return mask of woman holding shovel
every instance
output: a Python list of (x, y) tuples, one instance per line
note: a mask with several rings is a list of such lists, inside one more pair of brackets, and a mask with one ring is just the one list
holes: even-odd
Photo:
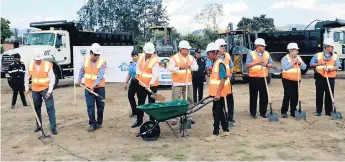
[(301, 69), (304, 70), (306, 69), (306, 65), (298, 54), (298, 50), (299, 50), (297, 43), (289, 43), (287, 47), (288, 51), (288, 53), (286, 56), (282, 58), (281, 62), (283, 69), (282, 78), (282, 82), (284, 89), (284, 98), (282, 103), (281, 112), (281, 117), (283, 118), (287, 118), (287, 112), (290, 105), (290, 115), (295, 118), (296, 105), (297, 107), (299, 93), (298, 90), (298, 83), (301, 79)]

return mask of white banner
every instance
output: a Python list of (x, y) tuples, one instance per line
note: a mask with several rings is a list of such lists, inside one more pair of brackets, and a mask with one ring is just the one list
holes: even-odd
[[(125, 82), (128, 72), (128, 67), (131, 60), (131, 53), (135, 47), (131, 46), (102, 46), (101, 52), (102, 52), (101, 56), (100, 57), (104, 59), (106, 62), (107, 67), (105, 71), (105, 81), (108, 82)], [(78, 82), (79, 72), (83, 64), (84, 60), (84, 56), (90, 55), (89, 54), (89, 50), (90, 46), (74, 46), (73, 48), (74, 62), (74, 83)]]

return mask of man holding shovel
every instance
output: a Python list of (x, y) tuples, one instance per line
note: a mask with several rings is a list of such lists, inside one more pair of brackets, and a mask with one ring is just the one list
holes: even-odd
[(329, 80), (329, 84), (333, 95), (334, 95), (335, 77), (336, 78), (337, 71), (341, 66), (338, 54), (334, 53), (334, 42), (332, 39), (328, 38), (323, 41), (324, 47), (324, 51), (316, 54), (312, 59), (309, 66), (315, 68), (315, 74), (314, 74), (316, 90), (316, 116), (321, 116), (322, 112), (323, 103), (324, 99), (324, 94), (325, 96), (325, 114), (329, 116), (331, 116), (332, 110), (333, 112), (332, 99), (329, 90), (327, 80), (327, 76)]
[[(218, 47), (219, 49), (218, 53), (218, 57), (223, 60), (223, 64), (224, 63), (226, 67), (226, 71), (229, 79), (233, 76), (232, 75), (234, 64), (232, 61), (230, 54), (226, 52), (226, 48), (227, 44), (224, 39), (219, 39), (215, 41), (215, 43)], [(231, 82), (229, 82), (230, 86), (231, 89), (229, 94), (226, 97), (227, 106), (228, 112), (228, 121), (231, 124), (235, 123), (235, 120), (233, 119), (234, 115), (234, 99), (232, 91), (232, 87)]]
[(226, 72), (226, 67), (222, 59), (219, 59), (216, 51), (220, 48), (214, 43), (209, 43), (206, 50), (207, 53), (209, 58), (213, 63), (212, 72), (211, 70), (209, 85), (208, 84), (209, 92), (209, 96), (215, 97), (214, 98), (213, 106), (212, 110), (214, 121), (213, 127), (214, 125), (213, 135), (205, 138), (205, 141), (208, 142), (214, 141), (219, 139), (219, 125), (221, 124), (223, 131), (224, 132), (220, 135), (223, 136), (229, 136), (229, 132), (228, 123), (226, 119), (226, 115), (224, 111), (225, 102), (224, 100), (229, 93), (231, 92), (231, 88), (229, 83), (230, 81)]
[[(159, 65), (159, 61), (157, 57), (154, 53), (155, 53), (155, 46), (150, 42), (149, 42), (145, 44), (143, 49), (145, 53), (141, 53), (138, 58), (136, 66), (136, 79), (138, 80), (139, 84), (137, 92), (138, 98), (138, 106), (145, 104), (146, 99), (148, 96), (148, 102), (151, 103), (155, 103), (155, 99), (152, 97), (152, 93), (156, 93), (158, 89), (159, 78), (160, 72)], [(136, 112), (137, 118), (136, 122), (132, 125), (132, 128), (138, 127), (142, 125), (143, 122), (144, 112), (136, 108)], [(154, 121), (154, 118), (150, 116), (150, 120)]]
[(265, 77), (269, 76), (268, 75), (268, 68), (272, 68), (272, 64), (273, 62), (269, 52), (265, 51), (266, 43), (265, 45), (265, 40), (261, 38), (257, 38), (254, 43), (256, 49), (248, 54), (247, 55), (246, 64), (246, 68), (250, 69), (249, 70), (249, 80), (250, 102), (250, 114), (251, 118), (256, 119), (257, 103), (257, 101), (258, 91), (260, 95), (259, 108), (260, 112), (260, 116), (264, 118), (267, 118), (266, 114), (267, 110), (268, 102), (268, 95), (265, 82)]
[[(84, 58), (84, 62), (80, 70), (79, 74), (78, 83), (76, 84), (80, 85), (83, 77), (85, 81), (85, 87), (90, 90), (85, 89), (85, 97), (87, 106), (87, 110), (89, 118), (89, 125), (88, 132), (92, 132), (97, 129), (102, 128), (103, 118), (104, 107), (105, 103), (101, 100), (105, 98), (105, 82), (104, 75), (106, 67), (106, 61), (100, 58), (101, 52), (101, 47), (97, 42), (91, 45), (90, 51), (90, 55)], [(95, 115), (95, 102), (97, 106), (97, 121)], [(101, 97), (94, 95), (91, 91), (101, 96)]]
[[(194, 57), (189, 54), (189, 49), (191, 49), (191, 47), (187, 41), (183, 40), (179, 42), (179, 50), (180, 52), (172, 56), (169, 61), (168, 70), (172, 72), (172, 100), (177, 100), (184, 99), (188, 101), (191, 105), (193, 103), (192, 84), (192, 75), (191, 71), (197, 71), (198, 69), (198, 65)], [(171, 122), (172, 125), (176, 125), (176, 120)], [(196, 123), (192, 119), (192, 124)], [(191, 120), (190, 116), (189, 117)]]
[[(35, 111), (41, 124), (42, 122), (42, 117), (41, 113), (42, 97), (46, 104), (47, 112), (49, 117), (50, 127), (52, 134), (57, 135), (58, 133), (56, 127), (56, 121), (54, 103), (53, 94), (52, 94), (55, 82), (55, 75), (53, 71), (53, 63), (43, 60), (42, 55), (43, 57), (43, 52), (37, 52), (34, 61), (30, 62), (26, 71), (25, 82), (25, 91), (26, 95), (29, 95), (29, 79), (31, 78), (32, 82), (31, 85), (33, 102), (34, 104)], [(37, 128), (33, 131), (36, 132), (41, 131), (42, 127), (36, 122)]]
[(298, 50), (299, 50), (297, 43), (289, 43), (287, 47), (287, 48), (289, 52), (286, 56), (282, 58), (281, 63), (283, 68), (282, 77), (282, 81), (284, 89), (284, 98), (282, 103), (281, 112), (281, 117), (283, 118), (287, 118), (287, 112), (290, 105), (290, 115), (295, 118), (295, 113), (298, 101), (299, 92), (298, 91), (298, 82), (300, 82), (301, 78), (301, 69), (304, 70), (306, 69), (306, 65), (298, 54)]

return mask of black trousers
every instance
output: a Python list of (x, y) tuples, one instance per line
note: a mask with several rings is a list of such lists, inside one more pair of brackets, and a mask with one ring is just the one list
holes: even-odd
[(12, 99), (12, 106), (14, 106), (16, 104), (18, 93), (20, 94), (21, 100), (23, 104), (23, 106), (26, 106), (27, 104), (26, 99), (24, 93), (25, 89), (24, 87), (24, 83), (9, 83), (11, 88), (12, 88), (13, 92)]
[(286, 79), (285, 80), (283, 77), (282, 82), (284, 89), (284, 96), (281, 109), (281, 114), (287, 114), (288, 109), (289, 111), (289, 105), (290, 107), (290, 112), (291, 116), (294, 116), (295, 114), (296, 109), (298, 102), (298, 83), (297, 81), (293, 81)]
[(219, 125), (221, 124), (223, 131), (229, 131), (228, 127), (228, 123), (226, 119), (226, 115), (224, 111), (225, 105), (224, 97), (221, 97), (220, 100), (216, 101), (213, 102), (212, 112), (213, 114), (214, 122), (213, 126), (214, 126), (213, 134), (215, 135), (219, 135)]
[(136, 110), (135, 110), (137, 106), (136, 99), (135, 101), (135, 96), (136, 94), (138, 98), (138, 94), (137, 92), (139, 87), (139, 83), (137, 79), (132, 79), (128, 88), (128, 99), (131, 107), (132, 113), (132, 115), (136, 115)]
[(268, 102), (268, 97), (265, 82), (264, 78), (249, 78), (249, 83), (250, 101), (250, 113), (252, 116), (256, 116), (257, 106), (257, 100), (258, 92), (260, 97), (259, 106), (260, 115), (262, 116), (266, 114), (267, 110)]
[(229, 94), (226, 96), (227, 101), (227, 105), (228, 107), (227, 106), (228, 112), (228, 121), (232, 121), (234, 116), (234, 100), (233, 93)]
[[(155, 103), (155, 99), (151, 97), (151, 95), (144, 87), (140, 86), (138, 86), (138, 105), (142, 105), (145, 104), (146, 98), (148, 98), (148, 103)], [(143, 120), (144, 112), (136, 108), (135, 114), (136, 112), (137, 116), (137, 120), (142, 122)], [(151, 87), (152, 92), (156, 93), (158, 89), (158, 88), (156, 85), (155, 87)], [(150, 116), (150, 120), (154, 120), (154, 118)]]
[[(330, 114), (333, 111), (332, 102), (328, 86), (327, 81), (326, 79), (317, 79), (315, 80), (316, 92), (316, 112), (321, 113), (322, 113), (324, 97), (325, 97), (325, 101), (324, 104), (325, 108), (325, 112), (326, 114)], [(329, 80), (333, 96), (334, 96), (334, 90), (335, 80), (334, 78), (330, 78)]]
[(205, 80), (201, 79), (203, 80), (193, 80), (192, 85), (193, 83), (193, 97), (194, 103), (196, 103), (202, 100), (203, 98), (203, 91), (204, 87), (204, 83), (203, 81)]

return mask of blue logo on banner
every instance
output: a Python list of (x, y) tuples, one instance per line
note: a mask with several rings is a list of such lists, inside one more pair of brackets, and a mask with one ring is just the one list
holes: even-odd
[(121, 71), (128, 71), (129, 65), (127, 63), (123, 62), (122, 63), (118, 68), (120, 68)]
[(161, 79), (171, 79), (172, 77), (172, 75), (170, 74), (162, 74), (161, 77)]

